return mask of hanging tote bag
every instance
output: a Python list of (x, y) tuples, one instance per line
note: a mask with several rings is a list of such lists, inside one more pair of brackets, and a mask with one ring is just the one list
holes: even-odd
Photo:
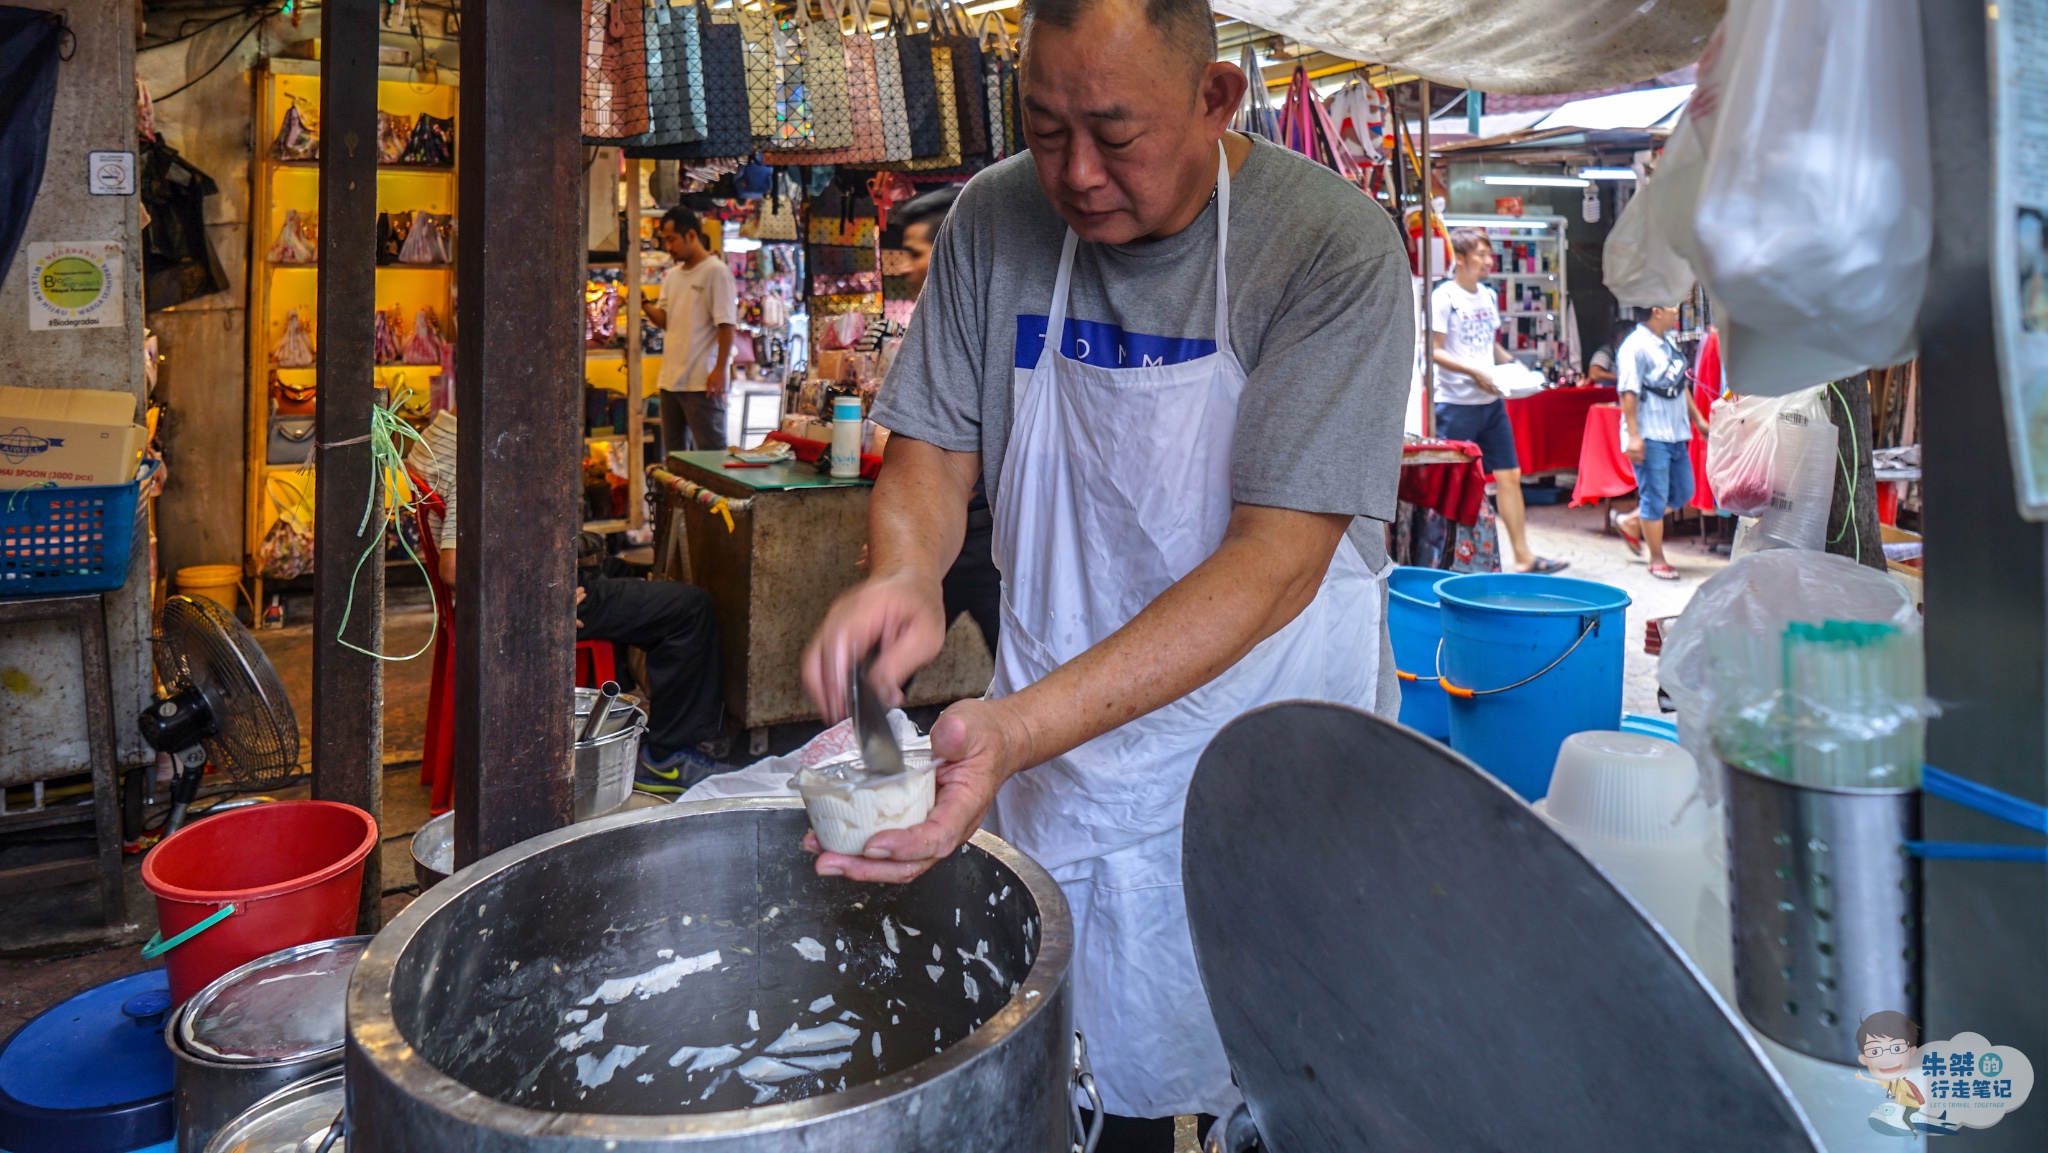
[[(829, 0), (839, 30), (845, 66), (848, 121), (852, 142), (848, 147), (795, 154), (804, 158), (791, 162), (815, 165), (867, 165), (887, 162), (888, 156), (882, 121), (874, 48), (876, 43), (864, 32), (864, 13), (854, 0)], [(835, 22), (813, 24), (810, 35), (818, 40), (831, 35)], [(847, 34), (844, 21), (853, 18), (853, 32)]]
[(856, 146), (851, 110), (851, 67), (846, 41), (836, 15), (828, 2), (825, 10), (832, 18), (822, 21), (812, 20), (809, 0), (798, 0), (795, 21), (800, 28), (805, 46), (806, 66), (805, 72), (812, 122), (812, 137), (805, 147), (823, 150), (851, 149)]
[(949, 48), (960, 151), (964, 159), (983, 157), (988, 151), (988, 136), (982, 77), (982, 52), (979, 38), (971, 32), (961, 8), (940, 1), (929, 10), (934, 29), (945, 28), (947, 33), (935, 38), (935, 43)]
[(646, 133), (620, 141), (629, 146), (671, 145), (701, 141), (705, 133), (704, 93), (698, 11), (694, 5), (672, 6), (665, 0), (657, 0), (643, 13), (649, 129)]
[(911, 171), (927, 171), (958, 167), (962, 162), (960, 118), (954, 88), (954, 76), (951, 49), (935, 41), (929, 51), (932, 61), (935, 92), (934, 106), (938, 114), (941, 131), (941, 149), (937, 155), (908, 162), (902, 167)]
[(1014, 47), (1009, 36), (1007, 26), (993, 11), (982, 15), (978, 35), (983, 47), (982, 62), (982, 81), (988, 137), (988, 152), (992, 160), (1003, 159), (1015, 151), (1009, 138), (1009, 124), (1011, 120), (1005, 88), (1005, 75), (1012, 66)]
[(717, 18), (732, 20), (740, 30), (743, 61), (750, 117), (750, 132), (757, 142), (772, 141), (776, 136), (776, 90), (777, 74), (775, 54), (776, 21), (772, 13), (772, 3), (765, 0), (756, 6), (721, 9)]
[(628, 157), (673, 160), (745, 157), (755, 150), (751, 121), (750, 94), (742, 27), (737, 22), (716, 20), (712, 10), (701, 3), (695, 6), (700, 69), (696, 82), (703, 92), (704, 128), (703, 138), (691, 143), (664, 146), (628, 148)]
[[(879, 115), (883, 134), (885, 162), (907, 161), (912, 158), (910, 123), (906, 107), (903, 76), (896, 30), (892, 22), (879, 36), (871, 39), (877, 85)], [(864, 14), (856, 12), (856, 18), (861, 19)]]
[(905, 7), (899, 7), (897, 0), (890, 0), (890, 10), (909, 132), (911, 159), (937, 157), (944, 151), (943, 129), (932, 52), (931, 33), (914, 31), (911, 12)]
[(774, 149), (805, 145), (813, 139), (810, 91), (806, 69), (808, 44), (804, 35), (809, 20), (799, 21), (794, 14), (790, 19), (776, 22), (771, 39), (775, 72), (774, 107), (774, 126), (764, 147)]
[(582, 101), (582, 134), (587, 140), (614, 141), (648, 131), (645, 47), (640, 0), (583, 0), (584, 47)]

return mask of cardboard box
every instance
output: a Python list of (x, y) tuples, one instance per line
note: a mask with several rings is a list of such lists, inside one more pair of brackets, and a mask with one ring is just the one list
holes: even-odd
[(60, 486), (121, 484), (133, 480), (147, 433), (135, 423), (136, 398), (128, 391), (47, 389), (0, 386), (0, 491), (55, 483)]

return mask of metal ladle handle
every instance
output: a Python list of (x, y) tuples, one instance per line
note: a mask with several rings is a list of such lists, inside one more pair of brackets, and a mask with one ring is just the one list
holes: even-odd
[(599, 698), (594, 702), (577, 741), (580, 744), (590, 742), (597, 737), (615, 702), (620, 693), (620, 685), (615, 681), (607, 680), (599, 690)]

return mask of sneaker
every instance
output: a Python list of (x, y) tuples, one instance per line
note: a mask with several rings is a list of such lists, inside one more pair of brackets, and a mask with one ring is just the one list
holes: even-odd
[(694, 747), (686, 747), (664, 756), (656, 756), (651, 747), (643, 744), (640, 751), (634, 782), (635, 790), (656, 794), (680, 794), (703, 779), (728, 768)]

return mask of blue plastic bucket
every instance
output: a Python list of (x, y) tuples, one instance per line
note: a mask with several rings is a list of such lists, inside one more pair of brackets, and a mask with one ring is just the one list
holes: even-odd
[(1455, 576), (1436, 585), (1443, 635), (1442, 675), (1449, 708), (1449, 744), (1530, 801), (1544, 797), (1561, 741), (1574, 732), (1617, 729), (1621, 718), (1627, 593), (1607, 585), (1556, 576), (1502, 573)]
[(1388, 627), (1399, 679), (1401, 698), (1400, 723), (1436, 740), (1447, 740), (1450, 732), (1446, 697), (1436, 681), (1435, 663), (1442, 630), (1435, 585), (1455, 575), (1443, 570), (1411, 566), (1395, 567), (1389, 575)]

